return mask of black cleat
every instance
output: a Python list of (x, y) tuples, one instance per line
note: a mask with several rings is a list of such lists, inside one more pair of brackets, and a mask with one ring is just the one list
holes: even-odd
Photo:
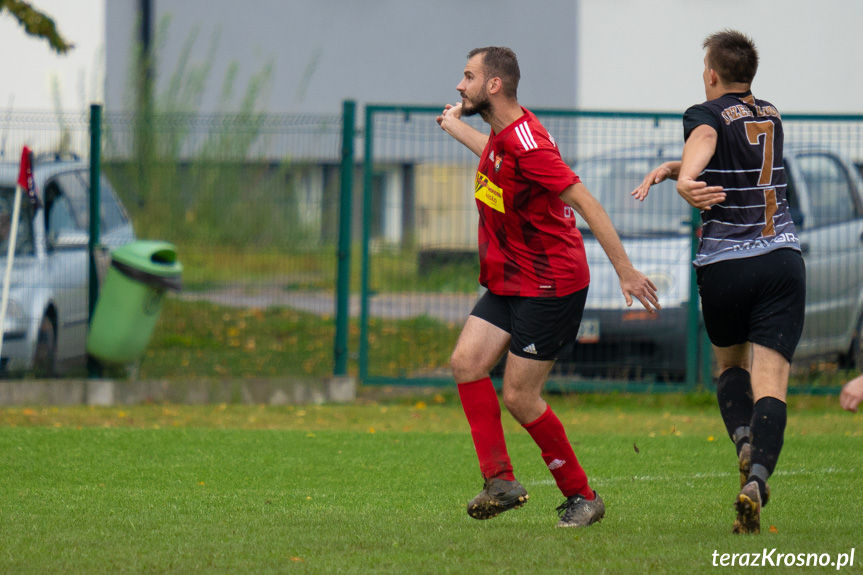
[(517, 480), (509, 481), (497, 478), (485, 479), (484, 487), (482, 491), (468, 503), (467, 512), (470, 517), (481, 520), (492, 518), (508, 510), (521, 507), (529, 497), (526, 490)]
[(579, 494), (570, 497), (561, 505), (557, 509), (560, 519), (556, 527), (585, 527), (599, 521), (604, 517), (605, 509), (604, 503), (600, 496), (594, 492), (595, 496), (595, 500), (587, 500), (584, 496)]
[(744, 486), (739, 493), (735, 502), (735, 507), (737, 511), (737, 517), (733, 526), (733, 533), (738, 534), (756, 534), (760, 533), (760, 519), (762, 503), (759, 487), (757, 481), (751, 481)]

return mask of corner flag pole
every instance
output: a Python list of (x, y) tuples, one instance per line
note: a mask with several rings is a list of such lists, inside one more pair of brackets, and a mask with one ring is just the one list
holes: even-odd
[(6, 267), (2, 290), (2, 301), (0, 301), (0, 354), (2, 354), (2, 347), (5, 330), (5, 324), (13, 264), (17, 240), (17, 234), (20, 215), (23, 190), (26, 188), (29, 192), (32, 188), (31, 150), (25, 146), (22, 152), (21, 164), (18, 181), (16, 185), (11, 223), (9, 234)]

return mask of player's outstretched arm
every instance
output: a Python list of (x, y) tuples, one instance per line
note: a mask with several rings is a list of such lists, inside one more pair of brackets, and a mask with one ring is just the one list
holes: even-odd
[(630, 194), (638, 200), (642, 201), (647, 197), (650, 187), (667, 179), (677, 180), (679, 173), (681, 161), (670, 161), (662, 164), (650, 172), (639, 186)]
[(724, 200), (726, 196), (721, 186), (707, 186), (706, 182), (696, 180), (709, 163), (715, 152), (718, 137), (715, 129), (707, 125), (700, 125), (691, 132), (684, 146), (676, 191), (692, 206), (704, 210), (711, 210), (710, 206), (720, 203)]
[(610, 260), (619, 278), (621, 289), (628, 307), (632, 305), (633, 298), (639, 300), (645, 308), (652, 313), (661, 308), (656, 293), (656, 286), (643, 274), (633, 267), (613, 226), (611, 221), (603, 207), (590, 193), (584, 184), (580, 182), (566, 188), (560, 195), (561, 199), (578, 213), (589, 226)]
[(462, 103), (455, 105), (447, 104), (441, 114), (436, 119), (441, 128), (469, 149), (480, 158), (488, 140), (488, 135), (484, 134), (461, 120)]
[(843, 409), (853, 412), (857, 412), (858, 406), (863, 400), (863, 375), (860, 375), (845, 384), (840, 395), (840, 404)]

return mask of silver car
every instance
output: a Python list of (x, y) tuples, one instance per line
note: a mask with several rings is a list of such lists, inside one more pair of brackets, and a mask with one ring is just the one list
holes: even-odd
[[(35, 159), (33, 174), (41, 204), (36, 210), (25, 199), (22, 204), (4, 331), (0, 374), (31, 372), (38, 376), (54, 377), (75, 364), (83, 364), (86, 358), (85, 347), (89, 313), (89, 254), (89, 164), (76, 159), (62, 159), (54, 156)], [(108, 250), (136, 239), (131, 224), (108, 181), (102, 177), (100, 202), (101, 244)], [(0, 219), (7, 221), (11, 214), (19, 165), (15, 163), (0, 163)], [(4, 236), (0, 242), (0, 270), (5, 271), (9, 238)]]
[[(576, 172), (607, 210), (635, 267), (649, 276), (657, 284), (662, 311), (655, 315), (647, 314), (636, 302), (630, 309), (625, 306), (615, 272), (585, 224), (579, 220), (591, 268), (591, 283), (574, 362), (562, 362), (558, 370), (563, 372), (628, 378), (648, 375), (668, 380), (680, 379), (686, 372), (687, 304), (689, 300), (692, 251), (690, 238), (693, 210), (677, 195), (673, 180), (652, 187), (649, 197), (642, 203), (629, 196), (649, 171), (664, 161), (680, 158), (680, 144), (624, 151), (588, 160), (576, 166)], [(863, 368), (863, 225), (863, 179), (851, 160), (834, 151), (817, 145), (797, 145), (786, 143), (784, 160), (789, 184), (787, 195), (807, 265), (807, 291), (805, 329), (795, 357), (795, 363), (824, 359), (837, 360)]]

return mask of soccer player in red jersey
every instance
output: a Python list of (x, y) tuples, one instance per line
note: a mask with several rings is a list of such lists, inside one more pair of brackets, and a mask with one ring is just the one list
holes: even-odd
[[(468, 505), (469, 516), (485, 520), (523, 504), (529, 495), (515, 477), (502, 431), (500, 404), (489, 373), (507, 351), (502, 397), (507, 410), (526, 429), (541, 450), (542, 457), (566, 500), (559, 508), (559, 527), (585, 527), (604, 517), (605, 505), (589, 485), (560, 421), (540, 394), (555, 360), (575, 342), (587, 294), (589, 274), (582, 238), (574, 222), (577, 213), (589, 226), (616, 269), (627, 305), (637, 298), (651, 313), (660, 308), (653, 283), (632, 265), (604, 209), (562, 159), (555, 142), (535, 116), (518, 104), (517, 91), (520, 74), (516, 55), (506, 47), (485, 47), (470, 51), (462, 80), (457, 87), (463, 102), (447, 106), (437, 120), (441, 128), (480, 157), (474, 190), (479, 214), (480, 283), (488, 289), (468, 317), (451, 358), (451, 365), (476, 449), (485, 488)], [(461, 116), (479, 114), (492, 130), (488, 136), (461, 121)]]

